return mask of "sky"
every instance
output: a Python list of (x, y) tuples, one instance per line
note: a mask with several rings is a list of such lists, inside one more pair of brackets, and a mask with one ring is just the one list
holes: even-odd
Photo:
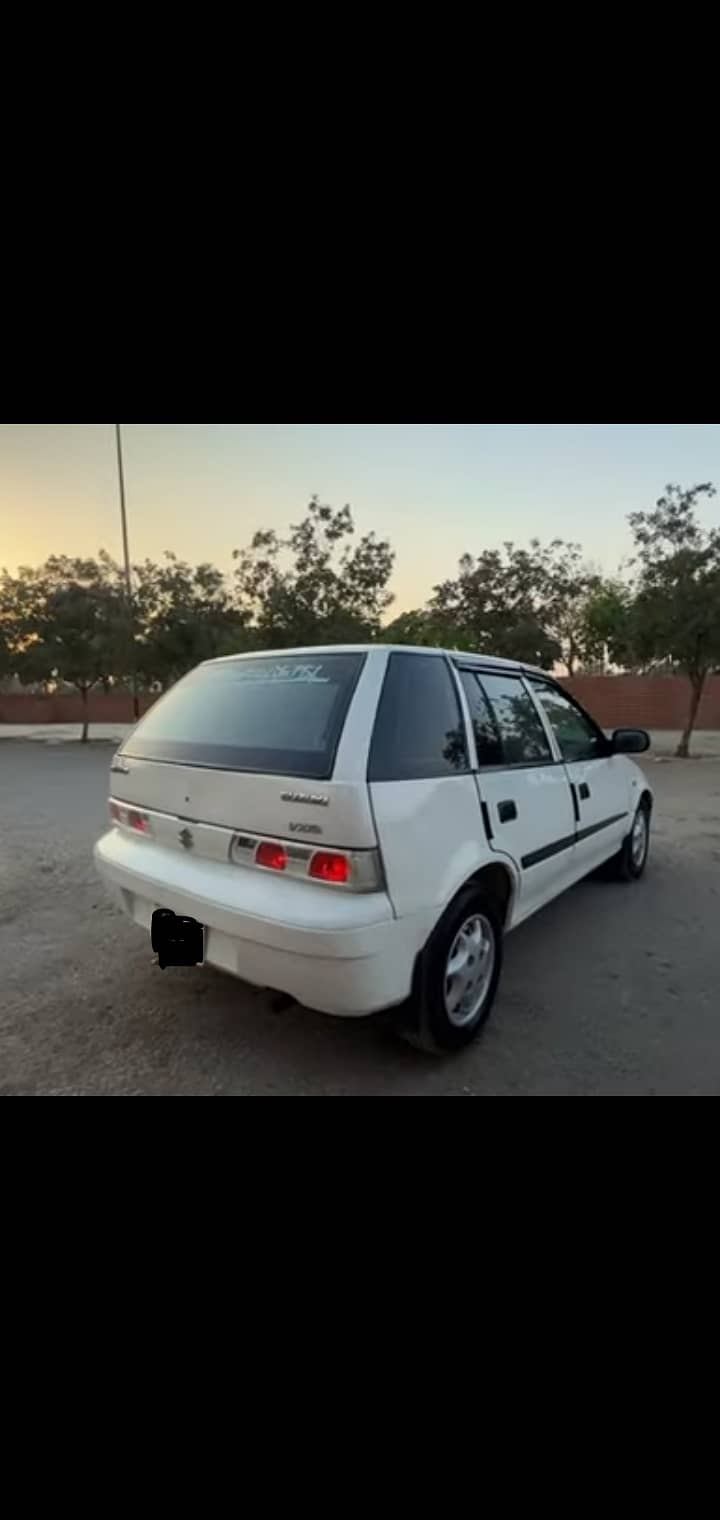
[[(460, 556), (513, 540), (565, 538), (583, 543), (588, 559), (610, 574), (630, 550), (627, 513), (650, 508), (666, 483), (720, 482), (720, 424), (495, 424), (123, 424), (132, 558), (158, 558), (166, 548), (195, 563), (206, 559), (230, 570), (232, 549), (244, 546), (261, 526), (281, 530), (300, 519), (313, 493), (335, 506), (352, 505), (358, 530), (389, 537), (398, 554), (394, 584), (397, 612), (425, 603), (436, 583), (454, 575)], [(0, 568), (41, 563), (49, 554), (94, 555), (103, 546), (119, 560), (122, 550), (113, 424), (0, 424)], [(720, 505), (710, 502), (702, 515), (715, 521)]]

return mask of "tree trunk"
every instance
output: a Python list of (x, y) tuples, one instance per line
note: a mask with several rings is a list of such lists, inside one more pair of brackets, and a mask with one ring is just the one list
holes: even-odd
[(83, 707), (83, 728), (81, 741), (84, 745), (88, 742), (89, 726), (88, 689), (87, 687), (80, 688)]
[(694, 731), (707, 677), (707, 670), (699, 674), (690, 677), (692, 689), (691, 701), (688, 722), (677, 750), (677, 758), (689, 758), (691, 741)]

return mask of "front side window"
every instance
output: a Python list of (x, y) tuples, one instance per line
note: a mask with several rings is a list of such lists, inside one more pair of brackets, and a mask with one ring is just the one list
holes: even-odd
[(264, 657), (236, 660), (203, 666), (179, 682), (142, 720), (122, 749), (130, 757), (173, 763), (324, 780), (332, 775), (338, 742), (365, 657), (361, 655), (319, 653), (301, 657)]
[(390, 660), (377, 715), (370, 757), (369, 778), (370, 782), (429, 779), (468, 772), (469, 763), (464, 722), (454, 681), (445, 660), (437, 656), (393, 654)]
[(503, 764), (508, 766), (550, 764), (553, 759), (548, 739), (535, 706), (521, 678), (503, 674), (488, 674), (484, 672), (478, 677), (489, 703), (502, 744)]
[(554, 687), (542, 682), (533, 680), (532, 684), (546, 714), (556, 738), (563, 758), (567, 763), (596, 759), (606, 753), (606, 741), (596, 725), (564, 694)]

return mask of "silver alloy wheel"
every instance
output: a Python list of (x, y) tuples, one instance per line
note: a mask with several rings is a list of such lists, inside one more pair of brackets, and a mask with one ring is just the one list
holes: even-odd
[(491, 985), (496, 963), (496, 945), (495, 932), (490, 922), (484, 915), (475, 914), (465, 922), (456, 937), (447, 960), (445, 979), (445, 1006), (449, 1021), (455, 1028), (463, 1028), (472, 1023), (481, 1009)]
[(648, 820), (646, 810), (641, 807), (636, 816), (633, 828), (631, 844), (631, 850), (633, 863), (636, 869), (640, 869), (644, 864), (648, 849), (649, 835)]

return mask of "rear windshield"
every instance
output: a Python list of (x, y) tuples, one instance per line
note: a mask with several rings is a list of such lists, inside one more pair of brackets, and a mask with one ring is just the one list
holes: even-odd
[(195, 766), (328, 780), (332, 774), (339, 738), (365, 657), (361, 655), (332, 654), (289, 658), (264, 657), (201, 667), (176, 685), (145, 717), (122, 748), (125, 756)]

